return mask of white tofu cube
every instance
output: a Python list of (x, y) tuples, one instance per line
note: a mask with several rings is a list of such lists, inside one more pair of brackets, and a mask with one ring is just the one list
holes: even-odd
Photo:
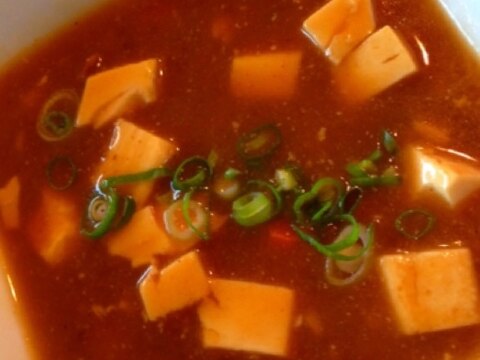
[(250, 100), (288, 100), (293, 97), (297, 88), (297, 84), (301, 65), (302, 53), (298, 51), (293, 51), (289, 52), (284, 52), (238, 56), (233, 59), (230, 78), (230, 86), (232, 93), (235, 97)]
[(92, 124), (95, 128), (99, 128), (138, 108), (155, 101), (157, 96), (157, 80), (159, 72), (159, 61), (155, 59), (151, 59), (137, 63), (130, 64), (105, 71), (94, 75), (88, 78), (79, 108), (76, 125), (80, 127), (85, 125)]
[(303, 24), (303, 31), (325, 54), (334, 64), (338, 64), (362, 41), (371, 33), (375, 30), (375, 20), (371, 0), (331, 0), (325, 5), (309, 17)]
[[(164, 166), (177, 151), (176, 146), (170, 141), (143, 129), (128, 121), (121, 119), (116, 124), (110, 146), (103, 161), (98, 168), (94, 182), (100, 176), (106, 177), (132, 174), (149, 170), (153, 168)], [(124, 192), (128, 194), (133, 195), (138, 205), (143, 205), (153, 189), (153, 182), (147, 181), (129, 185), (123, 186)]]
[(339, 90), (344, 96), (346, 100), (353, 103), (364, 101), (384, 91), (409, 76), (417, 72), (418, 68), (415, 60), (411, 52), (397, 33), (390, 26), (385, 26), (368, 37), (363, 43), (347, 56), (341, 64), (335, 68), (333, 73), (335, 82)]
[(480, 189), (480, 169), (475, 161), (470, 157), (466, 155), (458, 153), (454, 154), (447, 152), (440, 153), (425, 149), (419, 148), (414, 148), (410, 150), (408, 157), (410, 163), (408, 165), (409, 180), (412, 184), (411, 187), (415, 196), (426, 191), (432, 191), (445, 201), (452, 208), (456, 206), (462, 201), (476, 191)]
[(291, 328), (294, 298), (293, 290), (281, 287), (265, 285), (249, 282), (235, 281), (220, 279), (213, 279), (211, 283), (211, 295), (205, 299), (199, 307), (198, 312), (201, 321), (203, 332), (203, 343), (205, 347), (245, 351), (281, 356), (287, 356)]
[(382, 256), (379, 261), (384, 283), (401, 331), (408, 335), (456, 328), (476, 324), (480, 322), (478, 289), (471, 254), (467, 248), (428, 251), (415, 253)]
[(140, 294), (149, 320), (155, 320), (168, 314), (194, 304), (204, 298), (208, 293), (209, 288), (208, 283), (208, 279), (198, 255), (197, 251), (192, 251), (178, 259), (160, 271), (156, 268), (152, 266), (141, 281), (139, 287)]

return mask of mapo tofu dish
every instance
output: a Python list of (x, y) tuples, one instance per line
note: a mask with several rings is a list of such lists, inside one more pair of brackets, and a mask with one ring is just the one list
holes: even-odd
[(195, 360), (290, 359), (298, 360), (405, 359), (447, 360), (480, 358), (480, 235), (478, 205), (480, 198), (480, 70), (478, 58), (460, 38), (435, 1), (383, 0), (204, 0), (112, 0), (19, 57), (3, 71), (0, 82), (2, 170), (0, 174), (0, 240), (35, 359)]

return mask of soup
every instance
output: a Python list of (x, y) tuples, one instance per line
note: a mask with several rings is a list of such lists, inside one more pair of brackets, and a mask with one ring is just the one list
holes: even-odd
[(7, 69), (0, 80), (1, 132), (4, 168), (0, 176), (1, 245), (7, 255), (17, 296), (24, 313), (34, 352), (39, 359), (347, 359), (463, 359), (475, 356), (480, 335), (478, 216), (480, 173), (477, 136), (480, 111), (478, 60), (456, 36), (433, 1), (413, 2), (404, 0), (256, 1), (176, 1), (115, 0), (69, 27)]

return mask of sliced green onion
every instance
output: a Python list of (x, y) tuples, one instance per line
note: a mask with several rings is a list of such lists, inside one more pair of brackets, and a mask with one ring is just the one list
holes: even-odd
[(395, 222), (395, 226), (396, 230), (400, 232), (404, 236), (410, 239), (417, 240), (428, 234), (433, 228), (435, 224), (436, 220), (435, 216), (429, 212), (425, 210), (419, 209), (411, 209), (403, 212), (396, 218)]
[[(97, 239), (103, 236), (112, 228), (115, 218), (117, 214), (119, 201), (119, 197), (115, 190), (110, 188), (103, 194), (100, 195), (104, 197), (106, 206), (103, 217), (100, 221), (94, 222), (92, 230), (82, 229), (81, 234), (88, 237), (93, 239)], [(91, 206), (91, 202), (88, 207), (89, 210), (94, 208), (98, 210), (98, 206)], [(93, 217), (90, 213), (86, 215), (91, 219), (93, 219)], [(92, 201), (98, 202), (99, 201), (96, 196)]]
[[(343, 183), (336, 179), (332, 178), (322, 178), (314, 184), (310, 191), (307, 192), (298, 196), (293, 204), (293, 208), (297, 221), (301, 222), (305, 221), (304, 208), (315, 201), (320, 202), (320, 213), (318, 209), (314, 216), (317, 223), (329, 217), (337, 210), (344, 195), (345, 189)], [(328, 203), (329, 202), (332, 204), (326, 209), (324, 207), (324, 203)], [(321, 211), (322, 209), (326, 210), (333, 210), (331, 211)], [(334, 193), (331, 193), (332, 189)], [(319, 215), (321, 212), (322, 216)]]
[(346, 167), (346, 171), (353, 177), (365, 177), (377, 172), (378, 170), (377, 166), (375, 165), (373, 160), (367, 159), (366, 159), (356, 163), (349, 163)]
[(232, 209), (232, 216), (237, 223), (246, 227), (250, 227), (258, 225), (268, 221), (274, 216), (274, 207), (271, 199), (261, 191), (251, 192), (239, 198), (233, 202)]
[(67, 114), (63, 112), (57, 111), (52, 111), (44, 115), (37, 123), (37, 131), (40, 136), (43, 139), (50, 142), (59, 141), (64, 139), (70, 135), (74, 128), (74, 120)]
[[(342, 260), (336, 260), (330, 257), (326, 259), (325, 268), (325, 273), (327, 282), (332, 285), (337, 286), (345, 286), (350, 285), (360, 280), (366, 273), (371, 262), (371, 258), (374, 239), (374, 232), (373, 225), (371, 225), (366, 229), (360, 225), (359, 239), (362, 246), (358, 246), (358, 242), (350, 247), (341, 251), (342, 255), (346, 255), (354, 258), (348, 261)], [(352, 231), (348, 225), (338, 236), (334, 243), (340, 241)]]
[(88, 219), (94, 223), (97, 223), (103, 220), (107, 211), (108, 207), (107, 201), (104, 195), (96, 195), (90, 202), (87, 209), (87, 215)]
[(241, 175), (241, 171), (237, 169), (233, 168), (229, 168), (225, 171), (224, 176), (224, 178), (228, 180), (233, 180), (237, 178), (237, 177)]
[(52, 188), (56, 190), (61, 191), (65, 190), (71, 187), (77, 178), (78, 170), (71, 158), (63, 156), (58, 156), (60, 157), (56, 157), (49, 162), (46, 168), (46, 174), (48, 185)]
[(237, 150), (241, 158), (242, 158), (250, 165), (255, 165), (269, 156), (280, 146), (282, 138), (279, 128), (273, 124), (267, 124), (256, 129), (240, 137), (239, 141), (237, 143)]
[(131, 196), (127, 196), (123, 198), (123, 206), (119, 221), (118, 222), (115, 226), (116, 229), (120, 228), (127, 224), (130, 220), (135, 212), (136, 208), (136, 203), (133, 197)]
[(253, 188), (251, 187), (256, 188), (264, 191), (266, 190), (273, 198), (275, 200), (274, 215), (278, 214), (281, 210), (283, 206), (283, 200), (282, 196), (279, 192), (274, 186), (269, 183), (265, 181), (259, 180), (250, 180), (247, 184), (248, 187)]
[(278, 188), (281, 191), (291, 191), (295, 189), (298, 185), (298, 182), (293, 172), (288, 169), (284, 168), (285, 169), (277, 169), (275, 172), (275, 180), (278, 185), (277, 189)]
[(359, 225), (353, 216), (348, 214), (344, 214), (336, 217), (334, 221), (348, 222), (351, 225), (349, 233), (338, 242), (325, 245), (323, 244), (312, 235), (302, 230), (297, 225), (292, 225), (293, 229), (301, 239), (310, 245), (320, 253), (328, 257), (338, 260), (348, 261), (356, 259), (360, 255), (350, 256), (341, 254), (341, 251), (353, 245), (358, 241), (359, 233)]
[(369, 160), (373, 162), (377, 162), (378, 161), (382, 158), (383, 154), (381, 150), (380, 149), (376, 149), (368, 156), (367, 160)]
[(171, 171), (166, 168), (154, 168), (147, 171), (131, 174), (110, 177), (105, 179), (100, 182), (100, 188), (104, 190), (105, 189), (122, 185), (128, 184), (145, 181), (150, 181), (155, 180), (159, 178), (166, 177), (171, 175)]
[(213, 187), (213, 191), (221, 198), (225, 200), (232, 200), (238, 197), (241, 190), (240, 182), (235, 179), (228, 179), (224, 177), (219, 177), (214, 180)]
[(74, 121), (79, 103), (79, 99), (75, 91), (71, 90), (60, 90), (52, 95), (43, 107), (37, 122), (37, 132), (43, 139), (50, 142), (63, 140), (70, 135), (74, 128)]
[(388, 153), (390, 154), (394, 154), (397, 150), (397, 144), (395, 139), (393, 135), (389, 132), (385, 130), (382, 133), (382, 140), (383, 146)]
[(196, 225), (194, 225), (190, 215), (190, 211), (192, 202), (191, 203), (191, 198), (194, 192), (195, 191), (190, 191), (183, 196), (182, 207), (182, 213), (186, 223), (191, 230), (201, 239), (204, 240), (208, 240), (209, 236), (208, 231), (208, 215), (207, 218), (206, 225), (204, 231), (200, 231)]
[[(208, 228), (209, 217), (207, 212), (202, 205), (195, 201), (189, 201), (192, 199), (188, 198), (186, 202), (184, 199), (173, 202), (164, 212), (163, 218), (166, 230), (174, 239), (185, 241), (191, 241), (199, 238), (196, 232), (197, 231), (201, 233), (206, 232)], [(185, 216), (184, 211), (184, 203), (188, 202), (188, 217)], [(187, 223), (187, 217), (189, 218), (190, 224)], [(190, 213), (193, 212), (193, 220)]]
[[(175, 190), (188, 191), (192, 189), (196, 189), (206, 185), (210, 178), (212, 174), (212, 169), (208, 161), (201, 157), (195, 156), (184, 160), (176, 170), (173, 177), (172, 185)], [(193, 175), (185, 179), (183, 177), (184, 173), (192, 170), (194, 171)]]

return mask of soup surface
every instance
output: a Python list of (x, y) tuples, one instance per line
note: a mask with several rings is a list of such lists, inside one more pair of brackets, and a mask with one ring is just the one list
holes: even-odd
[[(280, 357), (295, 359), (463, 359), (475, 353), (480, 335), (480, 307), (477, 284), (480, 273), (478, 210), (480, 195), (479, 90), (479, 63), (454, 34), (433, 1), (372, 0), (374, 24), (363, 33), (348, 30), (367, 15), (356, 8), (347, 16), (341, 1), (305, 0), (222, 1), (162, 0), (117, 0), (71, 25), (34, 51), (22, 56), (0, 78), (2, 168), (0, 198), (2, 245), (8, 257), (19, 302), (24, 311), (35, 354), (40, 359), (264, 359)], [(334, 31), (347, 33), (346, 54), (335, 61), (332, 36), (325, 51), (315, 34), (339, 19), (343, 17)], [(338, 5), (315, 30), (301, 24), (315, 12), (333, 2)], [(382, 61), (377, 59), (397, 40), (382, 38), (390, 28), (398, 37), (401, 50)], [(355, 73), (357, 59), (365, 62), (370, 77)], [(370, 91), (369, 85), (398, 76), (379, 91)], [(196, 266), (176, 271), (187, 256)], [(381, 70), (402, 59), (399, 68)], [(357, 81), (356, 91), (344, 84)], [(369, 47), (377, 33), (378, 45)], [(351, 34), (360, 38), (351, 46)]]

